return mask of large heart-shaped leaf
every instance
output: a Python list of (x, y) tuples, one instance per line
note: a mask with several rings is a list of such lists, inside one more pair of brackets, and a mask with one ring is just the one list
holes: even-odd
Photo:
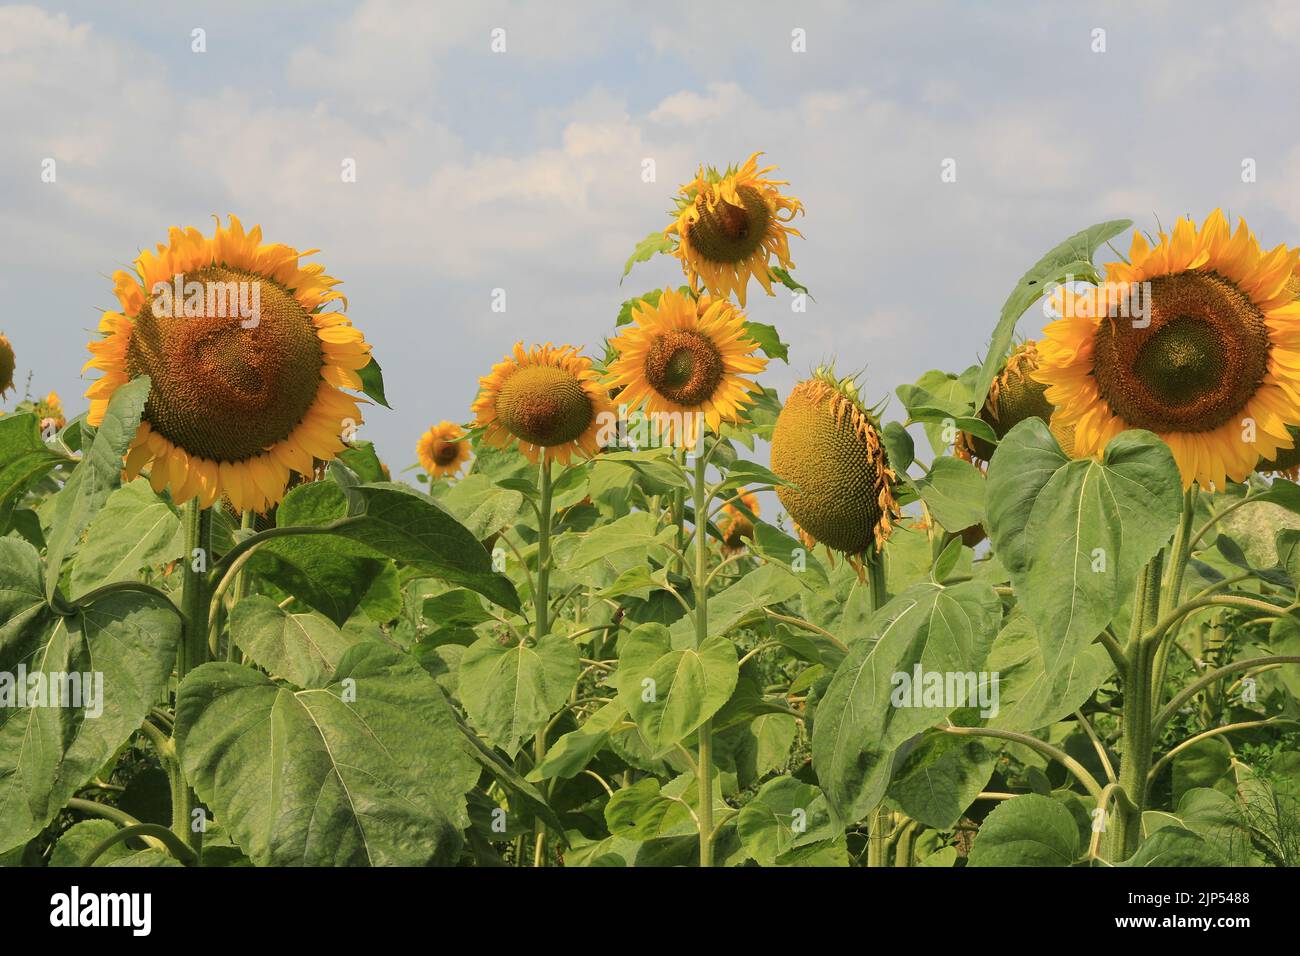
[(575, 645), (562, 635), (553, 634), (545, 637), (534, 646), (522, 644), (502, 645), (493, 637), (482, 638), (467, 648), (461, 661), (458, 687), (460, 698), (475, 726), (487, 734), (489, 740), (512, 756), (518, 752), (520, 745), (542, 728), (567, 700), (580, 674), (579, 653)]
[(1003, 802), (985, 818), (974, 841), (968, 860), (968, 866), (1000, 866), (1033, 867), (1070, 866), (1079, 854), (1080, 844), (1078, 824), (1063, 803), (1038, 794), (1025, 794)]
[(1182, 500), (1179, 472), (1168, 446), (1152, 433), (1138, 430), (1125, 431), (1110, 442), (1101, 461), (1090, 459), (1066, 460), (1044, 422), (1035, 418), (1020, 423), (1005, 436), (989, 466), (987, 497), (991, 536), (998, 556), (1010, 574), (1018, 597), (1037, 630), (1047, 670), (1052, 673), (1090, 644), (1128, 598), (1143, 567), (1170, 538), (1180, 517)]
[(198, 794), (258, 866), (419, 865), (454, 862), (461, 844), (460, 832), (469, 822), (464, 797), (480, 775), (439, 687), (412, 659), (378, 642), (356, 645), (344, 656), (328, 686), (298, 690), (280, 686), (260, 672), (230, 663), (207, 663), (189, 673), (179, 689), (176, 733), (184, 770)]
[[(337, 559), (357, 560), (387, 558), (403, 561), (428, 574), (471, 589), (512, 610), (519, 610), (518, 596), (508, 578), (493, 571), (491, 557), (471, 532), (430, 498), (405, 485), (390, 483), (354, 485), (346, 489), (334, 481), (311, 482), (294, 489), (278, 507), (278, 527), (320, 527), (336, 539), (332, 552)], [(291, 536), (274, 538), (259, 547), (258, 560), (267, 554), (297, 569), (316, 570), (311, 562), (322, 541)], [(330, 579), (346, 573), (346, 563), (335, 561), (328, 570)], [(313, 605), (341, 623), (340, 618), (313, 601)], [(308, 579), (327, 580), (326, 575), (304, 574)], [(327, 594), (329, 588), (317, 587), (314, 591)], [(356, 599), (366, 592), (363, 586)]]
[(104, 584), (117, 581), (139, 579), (141, 569), (157, 566), (179, 557), (182, 549), (177, 537), (181, 522), (179, 513), (170, 500), (153, 492), (147, 480), (141, 477), (113, 491), (89, 525), (72, 572), (70, 593), (74, 598)]
[(994, 769), (995, 757), (980, 741), (932, 730), (919, 739), (917, 744), (902, 760), (887, 793), (909, 817), (942, 831), (953, 827), (988, 783)]
[[(821, 785), (835, 811), (846, 823), (860, 820), (879, 803), (888, 787), (894, 751), (906, 740), (963, 706), (974, 706), (977, 701), (941, 693), (936, 699), (925, 691), (937, 679), (942, 690), (959, 684), (950, 678), (965, 674), (976, 686), (1001, 616), (1001, 603), (990, 585), (972, 580), (948, 588), (928, 583), (911, 587), (880, 609), (870, 620), (870, 635), (851, 644), (817, 709), (812, 742), (813, 763)], [(962, 679), (963, 695), (973, 686)]]
[(987, 720), (986, 726), (1010, 731), (1033, 731), (1055, 723), (1077, 710), (1114, 672), (1114, 664), (1104, 647), (1095, 644), (1087, 647), (1049, 673), (1044, 664), (1043, 649), (1033, 625), (1025, 614), (1017, 607), (999, 633), (988, 656), (987, 670), (998, 675), (998, 711)]
[[(40, 832), (74, 793), (95, 775), (140, 725), (152, 706), (164, 698), (180, 632), (179, 616), (163, 598), (128, 591), (110, 594), (62, 616), (47, 605), (40, 559), (31, 545), (13, 538), (0, 538), (0, 695), (0, 851), (16, 846)], [(66, 705), (34, 704), (30, 694), (33, 683), (46, 689), (80, 687), (79, 697), (68, 696)], [(21, 686), (27, 697), (20, 703), (17, 696)]]
[(618, 700), (628, 711), (655, 756), (662, 755), (716, 713), (730, 697), (738, 679), (738, 666), (734, 644), (722, 637), (708, 637), (701, 646), (675, 649), (668, 629), (659, 624), (643, 624), (620, 639), (619, 664), (614, 677), (618, 688)]
[(836, 825), (824, 795), (818, 788), (787, 776), (780, 776), (768, 781), (741, 810), (737, 820), (737, 831), (745, 852), (761, 865), (770, 866), (778, 864), (778, 858), (792, 849), (835, 838), (842, 833), (842, 829)]
[(89, 449), (54, 499), (50, 530), (47, 536), (45, 598), (52, 599), (59, 582), (63, 561), (97, 512), (101, 509), (112, 492), (120, 486), (123, 459), (138, 429), (150, 388), (149, 376), (140, 376), (115, 390)]
[(300, 687), (318, 686), (328, 680), (347, 650), (357, 642), (356, 637), (344, 631), (327, 618), (317, 613), (289, 613), (269, 597), (253, 595), (243, 599), (231, 610), (230, 621), (231, 634), (237, 646), (252, 660), (274, 676), (281, 677)]
[(916, 488), (939, 524), (947, 530), (956, 532), (984, 521), (984, 477), (971, 463), (947, 455), (936, 459), (927, 474), (915, 481)]

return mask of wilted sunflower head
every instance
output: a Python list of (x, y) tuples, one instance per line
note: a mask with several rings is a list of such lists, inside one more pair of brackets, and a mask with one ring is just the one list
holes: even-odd
[(643, 298), (632, 307), (633, 320), (609, 344), (618, 357), (608, 365), (608, 388), (618, 390), (617, 400), (632, 410), (643, 407), (662, 427), (667, 440), (693, 446), (697, 436), (693, 418), (698, 414), (716, 432), (724, 422), (738, 422), (745, 407), (754, 403), (750, 393), (760, 390), (755, 382), (745, 377), (763, 371), (768, 360), (756, 354), (760, 345), (748, 336), (744, 314), (726, 300), (704, 296), (697, 300), (676, 290), (664, 289), (655, 302)]
[(744, 550), (747, 542), (753, 539), (754, 530), (751, 515), (755, 518), (759, 516), (759, 506), (757, 498), (752, 492), (742, 491), (736, 497), (736, 501), (729, 500), (723, 507), (726, 518), (720, 529), (722, 536), (722, 549), (725, 554), (736, 554)]
[(0, 334), (0, 397), (13, 388), (16, 365), (15, 353), (9, 340), (5, 335)]
[(741, 306), (745, 306), (747, 285), (751, 274), (772, 296), (770, 259), (775, 254), (782, 269), (792, 268), (787, 237), (802, 234), (787, 224), (804, 208), (797, 198), (782, 195), (779, 188), (787, 182), (764, 179), (764, 175), (776, 167), (757, 168), (758, 152), (738, 169), (730, 168), (722, 173), (701, 167), (696, 179), (682, 187), (676, 221), (664, 234), (678, 237), (674, 253), (681, 261), (693, 290), (699, 293), (701, 284), (716, 296), (734, 295)]
[(812, 377), (794, 386), (777, 420), (771, 443), (771, 466), (774, 473), (794, 487), (778, 487), (778, 496), (798, 528), (812, 539), (855, 560), (883, 546), (898, 515), (893, 486), (897, 477), (888, 464), (876, 420), (861, 403), (851, 379), (837, 380), (830, 370), (821, 370)]
[(547, 460), (568, 464), (574, 453), (590, 457), (600, 450), (597, 435), (614, 414), (605, 389), (600, 385), (590, 359), (578, 353), (573, 346), (554, 347), (550, 343), (525, 350), (521, 341), (488, 375), (480, 378), (480, 392), (472, 407), (476, 426), (484, 429), (483, 440), (495, 447), (504, 447), (517, 442), (521, 451), (534, 463), (544, 454)]
[[(1129, 427), (1155, 431), (1171, 448), (1185, 485), (1224, 488), (1227, 480), (1243, 481), (1262, 458), (1269, 458), (1292, 441), (1286, 426), (1300, 423), (1300, 305), (1287, 287), (1300, 253), (1283, 245), (1264, 253), (1243, 220), (1233, 233), (1218, 209), (1199, 228), (1184, 218), (1153, 247), (1139, 234), (1134, 234), (1129, 263), (1109, 263), (1106, 285), (1080, 291), (1062, 290), (1053, 302), (1062, 317), (1048, 326), (1039, 344), (1040, 368), (1033, 376), (1044, 384), (1060, 425), (1074, 428), (1074, 453), (1080, 457), (1100, 454), (1111, 439)], [(1135, 282), (1141, 298), (1128, 298)]]
[(311, 475), (316, 461), (328, 461), (344, 448), (343, 435), (361, 422), (357, 401), (341, 390), (363, 388), (357, 371), (370, 362), (370, 347), (341, 311), (321, 312), (330, 301), (346, 301), (320, 265), (299, 262), (304, 253), (283, 244), (263, 244), (260, 226), (246, 233), (237, 217), (231, 216), (228, 229), (219, 224), (210, 239), (195, 229), (171, 228), (168, 244), (140, 253), (133, 273), (116, 271), (113, 281), (122, 312), (105, 312), (99, 326), (105, 337), (88, 344), (93, 357), (85, 366), (105, 372), (85, 393), (91, 400), (89, 423), (99, 425), (114, 391), (138, 375), (150, 375), (151, 387), (142, 422), (125, 462), (128, 478), (147, 470), (154, 491), (169, 489), (177, 504), (197, 497), (204, 508), (224, 495), (235, 509), (264, 512), (283, 498), (292, 473)]
[[(1014, 350), (993, 382), (978, 417), (990, 426), (1000, 440), (1018, 423), (1032, 417), (1037, 417), (1046, 422), (1050, 420), (1053, 408), (1045, 396), (1046, 386), (1034, 379), (1031, 374), (1038, 368), (1039, 358), (1035, 341), (1027, 341)], [(985, 462), (990, 461), (996, 447), (984, 438), (965, 432), (960, 432), (954, 446), (955, 453), (964, 459)]]
[(417, 446), (417, 459), (431, 477), (454, 476), (471, 457), (469, 442), (465, 438), (467, 432), (457, 424), (444, 420), (422, 434)]

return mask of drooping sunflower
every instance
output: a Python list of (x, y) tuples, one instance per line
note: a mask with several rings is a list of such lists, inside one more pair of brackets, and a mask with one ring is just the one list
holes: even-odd
[[(1242, 220), (1234, 233), (1218, 209), (1198, 229), (1189, 219), (1179, 218), (1171, 235), (1162, 234), (1153, 248), (1141, 234), (1134, 234), (1128, 263), (1108, 263), (1105, 284), (1080, 291), (1062, 289), (1053, 302), (1061, 318), (1049, 324), (1039, 345), (1041, 364), (1033, 377), (1049, 386), (1046, 396), (1056, 407), (1054, 421), (1073, 430), (1075, 456), (1099, 455), (1112, 438), (1127, 428), (1149, 429), (1170, 446), (1186, 487), (1195, 482), (1220, 489), (1247, 476), (1259, 461), (1293, 445), (1287, 426), (1300, 423), (1300, 306), (1287, 286), (1300, 253), (1281, 245), (1266, 253)], [(1134, 308), (1133, 287), (1150, 311)]]
[(644, 407), (666, 440), (692, 447), (698, 438), (697, 413), (716, 432), (724, 422), (738, 422), (745, 407), (755, 401), (750, 393), (759, 391), (759, 385), (744, 376), (757, 374), (767, 366), (767, 359), (755, 354), (759, 347), (746, 330), (744, 314), (726, 300), (705, 296), (697, 300), (675, 290), (665, 289), (654, 304), (646, 298), (633, 305), (632, 320), (609, 344), (618, 357), (608, 365), (608, 387), (618, 390), (617, 400), (632, 409)]
[(725, 297), (733, 294), (743, 308), (746, 300), (746, 290), (751, 274), (772, 296), (770, 259), (775, 255), (782, 269), (792, 268), (788, 240), (791, 235), (803, 237), (800, 232), (787, 224), (804, 209), (800, 200), (782, 194), (779, 188), (788, 182), (763, 178), (776, 167), (757, 168), (759, 153), (755, 153), (739, 168), (730, 168), (722, 173), (701, 167), (695, 180), (681, 187), (676, 220), (665, 232), (666, 237), (678, 239), (673, 254), (680, 259), (692, 288), (698, 293), (703, 285), (712, 294)]
[(756, 518), (760, 515), (759, 505), (756, 495), (748, 491), (742, 491), (736, 496), (741, 504), (748, 510), (748, 514), (731, 499), (722, 507), (727, 519), (719, 529), (722, 535), (722, 552), (727, 555), (738, 554), (746, 548), (746, 542), (753, 540), (754, 526), (750, 515)]
[(464, 440), (465, 430), (455, 423), (444, 420), (424, 432), (417, 445), (417, 454), (419, 462), (430, 476), (437, 478), (448, 476), (454, 476), (471, 457), (469, 442)]
[(154, 490), (169, 489), (177, 504), (197, 497), (204, 508), (224, 496), (237, 509), (264, 512), (283, 498), (292, 473), (311, 476), (316, 460), (328, 461), (344, 448), (343, 433), (361, 422), (358, 401), (342, 390), (363, 388), (357, 372), (370, 362), (370, 347), (341, 311), (321, 311), (331, 301), (347, 302), (321, 265), (300, 262), (307, 253), (282, 244), (263, 244), (260, 225), (247, 232), (232, 214), (228, 228), (218, 224), (210, 239), (194, 228), (171, 228), (168, 242), (137, 256), (134, 274), (119, 270), (113, 277), (121, 312), (105, 312), (98, 328), (106, 337), (88, 344), (93, 357), (85, 366), (105, 372), (87, 391), (90, 424), (100, 424), (113, 392), (137, 375), (148, 374), (152, 383), (143, 418), (125, 461), (128, 479), (147, 469)]
[(862, 556), (883, 547), (899, 514), (894, 494), (895, 472), (890, 468), (874, 417), (861, 403), (852, 379), (836, 379), (831, 370), (819, 370), (814, 376), (794, 386), (777, 420), (771, 443), (771, 470), (791, 486), (777, 488), (778, 496), (802, 535), (846, 556), (860, 569)]
[[(1049, 422), (1054, 408), (1045, 398), (1046, 386), (1032, 377), (1040, 362), (1036, 343), (1030, 339), (1014, 349), (992, 384), (978, 417), (990, 426), (1000, 440), (1018, 423), (1033, 416)], [(988, 463), (991, 459), (996, 447), (984, 438), (965, 432), (959, 432), (953, 448), (956, 455), (966, 460)]]
[(535, 464), (544, 453), (547, 460), (568, 464), (574, 454), (590, 457), (599, 451), (598, 434), (613, 421), (614, 412), (605, 389), (599, 382), (590, 360), (570, 345), (555, 347), (549, 343), (526, 350), (520, 341), (511, 354), (495, 365), (489, 375), (480, 378), (480, 391), (472, 406), (476, 426), (484, 429), (483, 440), (494, 447), (505, 447), (514, 443)]
[(0, 397), (14, 387), (14, 378), (16, 367), (16, 359), (12, 345), (5, 335), (0, 334)]

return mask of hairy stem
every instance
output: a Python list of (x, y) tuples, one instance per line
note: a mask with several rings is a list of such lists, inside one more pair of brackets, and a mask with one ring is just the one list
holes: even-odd
[[(207, 655), (210, 593), (206, 572), (211, 556), (211, 538), (212, 516), (210, 509), (200, 507), (197, 498), (186, 503), (183, 518), (186, 550), (182, 556), (183, 573), (180, 609), (185, 622), (177, 663), (177, 689), (188, 673), (205, 662)], [(193, 811), (198, 801), (178, 765), (178, 771), (182, 776), (173, 805), (172, 830), (191, 847), (197, 859), (201, 853), (203, 830), (194, 826), (192, 820)]]
[[(537, 645), (549, 634), (549, 598), (550, 542), (552, 515), (552, 486), (551, 463), (544, 451), (539, 470), (539, 510), (537, 569), (533, 592), (534, 614), (534, 640)], [(546, 828), (539, 816), (536, 827), (534, 866), (545, 866)], [(535, 766), (542, 766), (547, 750), (547, 727), (543, 727), (537, 734), (534, 741)], [(547, 787), (545, 783), (541, 785), (543, 795), (547, 794)]]
[[(707, 460), (701, 453), (694, 456), (693, 501), (695, 524), (695, 560), (692, 582), (696, 648), (701, 647), (708, 637), (707, 595), (708, 579), (708, 544), (707, 523), (708, 495), (706, 485)], [(707, 719), (697, 731), (698, 747), (697, 761), (699, 840), (699, 866), (707, 868), (713, 865), (712, 775), (713, 771), (712, 736), (712, 721)]]

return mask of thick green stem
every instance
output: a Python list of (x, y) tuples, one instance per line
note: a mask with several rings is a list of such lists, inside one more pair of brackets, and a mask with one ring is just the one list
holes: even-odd
[(1159, 618), (1162, 605), (1161, 589), (1163, 552), (1154, 557), (1144, 571), (1137, 587), (1132, 611), (1133, 619), (1123, 675), (1122, 753), (1118, 784), (1127, 799), (1117, 804), (1110, 831), (1109, 858), (1113, 863), (1127, 858), (1135, 852), (1140, 839), (1141, 815), (1144, 808), (1153, 748), (1151, 725), (1153, 692), (1152, 679), (1156, 644), (1144, 639), (1147, 624)]
[[(890, 813), (881, 805), (870, 812), (868, 819), (868, 834), (867, 867), (881, 867), (888, 866), (888, 843), (890, 828)], [(877, 551), (869, 551), (864, 557), (865, 574), (868, 586), (868, 595), (871, 612), (878, 610), (887, 600), (883, 554)]]
[[(707, 589), (708, 585), (708, 547), (707, 516), (709, 504), (706, 485), (707, 460), (703, 454), (697, 454), (694, 459), (693, 492), (695, 548), (695, 565), (692, 577), (697, 650), (708, 639)], [(711, 867), (713, 863), (713, 816), (712, 779), (713, 765), (711, 720), (706, 720), (698, 730), (697, 780), (698, 784), (699, 862), (700, 867)]]
[[(539, 488), (537, 573), (535, 577), (533, 598), (534, 612), (534, 640), (537, 645), (549, 634), (549, 576), (551, 559), (550, 542), (552, 515), (552, 485), (551, 462), (544, 452), (539, 469)], [(534, 866), (546, 865), (546, 828), (539, 818), (536, 824)], [(537, 734), (534, 741), (535, 766), (540, 766), (546, 757), (547, 747), (547, 728), (543, 727)], [(542, 791), (545, 796), (547, 790), (546, 785), (542, 783)]]
[[(1168, 576), (1161, 598), (1157, 620), (1164, 619), (1180, 603), (1185, 572), (1190, 558), (1192, 525), (1197, 497), (1197, 485), (1193, 484), (1185, 493), (1182, 514), (1170, 554), (1171, 559), (1168, 571)], [(1167, 641), (1156, 647), (1153, 668), (1153, 704), (1158, 707), (1162, 701), (1165, 675), (1172, 641)]]
[[(234, 585), (234, 592), (231, 605), (232, 609), (249, 593), (249, 577), (242, 565), (236, 572), (237, 576)], [(239, 658), (239, 652), (234, 640), (233, 632), (228, 632), (225, 659), (229, 662), (237, 662)], [(241, 531), (252, 531), (255, 527), (255, 515), (252, 509), (246, 509), (241, 518)]]
[[(208, 566), (211, 560), (211, 510), (200, 507), (196, 498), (185, 505), (183, 520), (185, 539), (185, 551), (181, 558), (183, 571), (180, 609), (185, 622), (177, 662), (177, 688), (188, 673), (206, 661), (208, 646), (209, 603), (210, 595), (207, 579)], [(193, 850), (197, 858), (201, 851), (203, 831), (193, 825), (192, 814), (198, 800), (187, 783), (177, 788), (178, 798), (174, 800), (172, 828)]]

